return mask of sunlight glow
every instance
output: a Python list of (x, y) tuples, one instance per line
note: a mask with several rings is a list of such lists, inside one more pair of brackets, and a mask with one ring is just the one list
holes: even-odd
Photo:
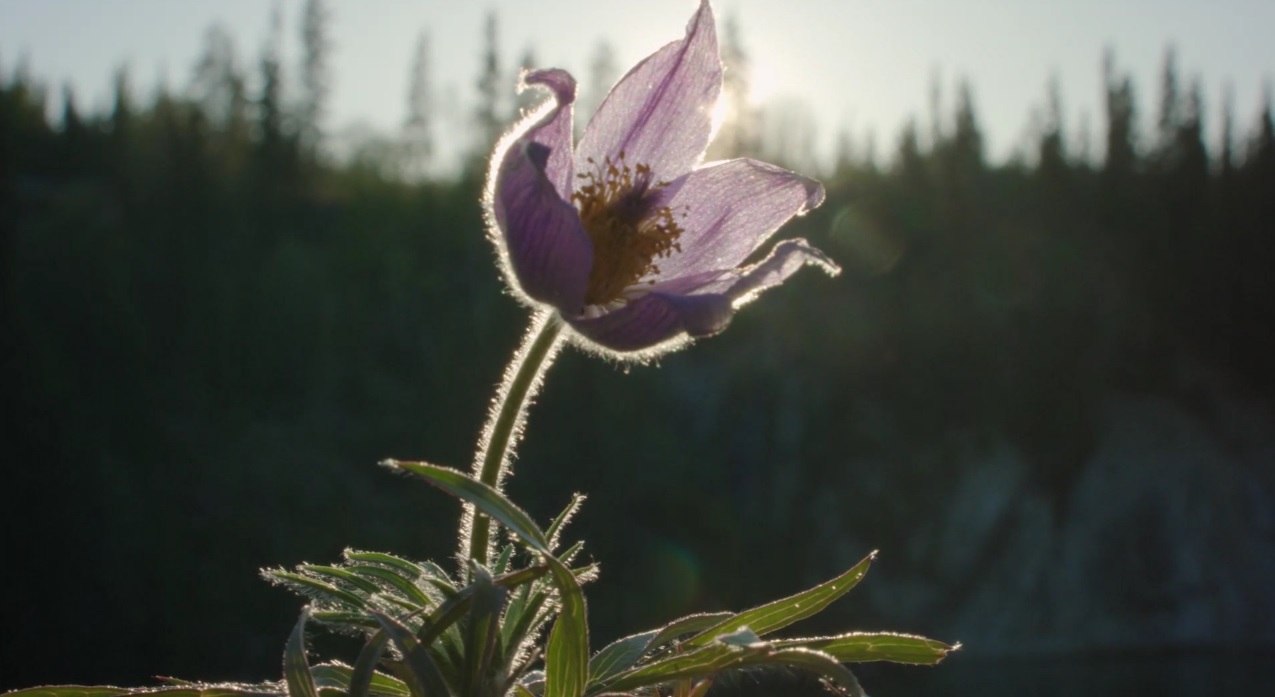
[(749, 92), (747, 98), (748, 103), (752, 106), (760, 106), (775, 96), (781, 85), (777, 68), (773, 61), (757, 61), (750, 67), (749, 80)]
[(718, 100), (713, 109), (711, 120), (710, 141), (715, 138), (721, 127), (732, 115), (732, 108), (730, 104), (730, 100), (723, 95)]

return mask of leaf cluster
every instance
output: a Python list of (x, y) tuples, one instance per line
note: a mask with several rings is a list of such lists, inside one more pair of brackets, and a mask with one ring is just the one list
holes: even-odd
[[(766, 639), (762, 637), (816, 614), (853, 588), (866, 574), (875, 553), (839, 576), (800, 593), (741, 612), (692, 614), (659, 628), (621, 638), (589, 657), (587, 611), (581, 585), (596, 576), (596, 566), (570, 567), (582, 547), (579, 543), (555, 554), (557, 536), (583, 500), (578, 495), (545, 531), (500, 492), (458, 471), (425, 463), (389, 460), (385, 465), (417, 476), (469, 504), (505, 527), (522, 549), (507, 544), (490, 571), (472, 560), (467, 574), (454, 577), (432, 562), (413, 562), (391, 554), (346, 549), (339, 565), (302, 564), (294, 571), (267, 569), (263, 576), (310, 599), (285, 645), (283, 681), (257, 684), (209, 684), (170, 680), (165, 687), (131, 688), (65, 686), (36, 688), (8, 693), (10, 697), (108, 697), (157, 694), (169, 697), (414, 697), (584, 697), (651, 694), (701, 697), (724, 672), (779, 666), (816, 673), (837, 694), (864, 695), (847, 662), (886, 661), (933, 665), (958, 647), (906, 634), (857, 632), (825, 637)], [(335, 661), (312, 664), (306, 652), (307, 630), (312, 621), (330, 630), (362, 636), (364, 645), (352, 666)], [(551, 620), (553, 624), (541, 655), (538, 639)], [(521, 556), (529, 562), (514, 568)]]

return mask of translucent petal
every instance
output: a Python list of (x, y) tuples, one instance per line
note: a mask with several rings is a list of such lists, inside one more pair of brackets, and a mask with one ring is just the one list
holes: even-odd
[(687, 175), (668, 204), (684, 231), (679, 241), (682, 251), (660, 261), (660, 279), (670, 279), (702, 272), (736, 267), (761, 246), (776, 230), (793, 217), (817, 207), (824, 199), (824, 189), (818, 182), (773, 165), (749, 159), (740, 159), (721, 163), (693, 171)]
[(600, 163), (608, 157), (614, 161), (622, 152), (630, 165), (643, 164), (651, 166), (655, 181), (671, 181), (688, 171), (700, 161), (711, 137), (712, 115), (722, 86), (722, 67), (719, 56), (713, 16), (708, 1), (704, 0), (690, 21), (684, 38), (666, 45), (630, 70), (611, 91), (588, 124), (577, 148), (575, 165), (577, 170), (587, 169), (589, 157)]
[(726, 328), (733, 314), (731, 298), (721, 294), (683, 296), (658, 293), (649, 293), (610, 312), (591, 319), (569, 320), (572, 327), (590, 341), (605, 348), (621, 352), (642, 351), (685, 335), (696, 337), (714, 334)]

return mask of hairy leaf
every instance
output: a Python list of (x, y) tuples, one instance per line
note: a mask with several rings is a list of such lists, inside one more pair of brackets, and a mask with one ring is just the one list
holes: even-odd
[(49, 686), (21, 689), (4, 693), (5, 697), (117, 697), (123, 695), (153, 695), (163, 697), (286, 697), (286, 693), (282, 685), (272, 684), (202, 683), (184, 682), (177, 686), (165, 687), (123, 688), (107, 686), (81, 686), (75, 685)]
[(739, 613), (687, 640), (684, 645), (689, 648), (707, 646), (717, 636), (735, 631), (742, 627), (747, 626), (758, 635), (762, 636), (817, 613), (855, 586), (864, 577), (875, 555), (875, 551), (842, 575), (798, 594)]
[(570, 569), (557, 558), (547, 553), (542, 556), (549, 564), (558, 592), (561, 605), (546, 647), (545, 662), (546, 685), (544, 697), (579, 697), (584, 694), (588, 680), (588, 642), (587, 611), (583, 594), (575, 576)]
[(952, 651), (959, 649), (959, 644), (953, 646), (920, 636), (886, 632), (870, 633), (856, 633), (830, 637), (778, 640), (773, 643), (777, 647), (802, 647), (823, 652), (844, 663), (853, 662), (888, 661), (911, 664), (936, 665)]
[(414, 694), (430, 697), (452, 695), (453, 693), (445, 681), (426, 644), (417, 640), (408, 628), (393, 618), (383, 613), (372, 611), (382, 625), (382, 628), (403, 655), (403, 666), (407, 675), (407, 680)]
[[(338, 662), (330, 662), (312, 666), (311, 671), (320, 690), (335, 689), (351, 697), (355, 697), (352, 688), (353, 677), (356, 669)], [(370, 681), (362, 689), (361, 695), (376, 695), (382, 697), (409, 697), (410, 691), (406, 684), (394, 677), (380, 673), (369, 673)], [(381, 634), (383, 648), (385, 634)]]
[(284, 658), (284, 675), (288, 690), (289, 697), (318, 697), (318, 691), (305, 654), (305, 626), (310, 613), (308, 606), (302, 612), (291, 634), (286, 646)]
[(527, 514), (493, 488), (459, 471), (422, 462), (411, 462), (388, 460), (383, 463), (387, 466), (416, 474), (443, 491), (474, 505), (483, 513), (503, 524), (537, 552), (549, 552), (548, 539)]
[(600, 684), (617, 674), (633, 667), (642, 657), (651, 646), (652, 642), (659, 634), (659, 630), (652, 630), (619, 639), (600, 650), (589, 662), (590, 685)]

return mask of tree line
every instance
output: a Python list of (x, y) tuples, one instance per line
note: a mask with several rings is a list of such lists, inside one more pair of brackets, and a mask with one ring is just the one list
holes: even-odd
[[(243, 67), (225, 30), (211, 29), (190, 85), (142, 99), (120, 71), (109, 110), (85, 114), (68, 90), (59, 117), (48, 115), (46, 87), (20, 69), (0, 76), (0, 247), (5, 399), (5, 549), (11, 568), (44, 569), (38, 583), (18, 574), (13, 594), (48, 602), (5, 603), (6, 623), (34, 637), (6, 657), (6, 688), (43, 682), (143, 682), (154, 671), (194, 678), (244, 678), (243, 665), (270, 677), (295, 608), (252, 575), (261, 566), (335, 558), (345, 544), (440, 559), (453, 551), (421, 531), (450, 528), (455, 510), (369, 466), (384, 456), (420, 457), (463, 468), (493, 380), (522, 330), (523, 313), (502, 293), (478, 205), (483, 153), (512, 115), (493, 19), (485, 26), (471, 162), (455, 178), (430, 177), (432, 100), (427, 39), (415, 51), (403, 134), (343, 160), (328, 155), (329, 45), (321, 2), (303, 12), (304, 57), (294, 85), (277, 52), (278, 23), (254, 68)], [(741, 314), (725, 336), (705, 341), (637, 381), (597, 364), (564, 360), (534, 419), (512, 494), (543, 518), (577, 488), (618, 504), (584, 514), (597, 553), (675, 539), (699, 552), (699, 574), (725, 576), (751, 554), (771, 554), (780, 562), (727, 586), (733, 594), (698, 601), (740, 607), (745, 597), (782, 593), (792, 579), (784, 572), (820, 543), (782, 532), (804, 513), (790, 501), (818, 495), (823, 475), (863, 456), (897, 460), (878, 490), (890, 505), (846, 510), (847, 524), (880, 531), (875, 545), (897, 546), (955, 473), (923, 471), (906, 454), (957, 433), (1005, 435), (1036, 460), (1039, 487), (1061, 502), (1095, 440), (1095, 415), (1112, 389), (1150, 393), (1207, 407), (1218, 389), (1269, 402), (1274, 395), (1275, 141), (1269, 93), (1255, 123), (1244, 123), (1222, 104), (1222, 147), (1209, 149), (1201, 128), (1207, 108), (1198, 82), (1183, 83), (1169, 52), (1150, 133), (1138, 131), (1145, 103), (1111, 54), (1104, 61), (1106, 98), (1099, 158), (1069, 137), (1058, 92), (1050, 92), (1029, 157), (989, 163), (970, 88), (960, 88), (953, 113), (906, 125), (887, 158), (844, 147), (826, 178), (828, 203), (784, 232), (811, 238), (847, 267), (840, 280), (800, 277)], [(746, 55), (727, 28), (723, 35), (733, 111), (713, 155), (801, 159), (800, 133), (747, 106)], [(612, 637), (688, 610), (678, 588), (614, 592), (640, 564), (604, 555), (600, 599), (591, 608), (599, 633)], [(95, 646), (69, 666), (40, 647), (78, 643)], [(198, 562), (141, 573), (158, 558), (187, 559), (193, 549)], [(615, 72), (600, 43), (593, 72)], [(726, 491), (724, 502), (706, 504), (705, 491)], [(633, 414), (654, 415), (635, 436)], [(634, 527), (655, 509), (669, 515)], [(644, 449), (619, 447), (639, 436)]]

